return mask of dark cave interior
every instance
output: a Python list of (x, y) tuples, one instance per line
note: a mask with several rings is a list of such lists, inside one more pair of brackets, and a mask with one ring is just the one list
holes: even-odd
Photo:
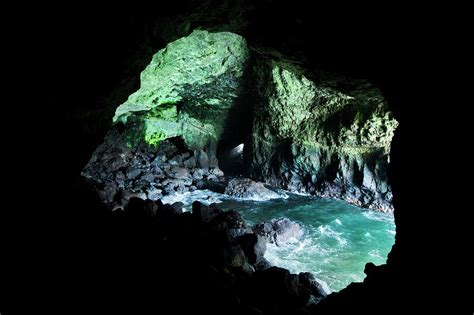
[[(3, 246), (6, 257), (0, 306), (1, 314), (24, 313), (31, 308), (40, 313), (166, 313), (195, 312), (241, 314), (260, 314), (400, 313), (409, 309), (431, 312), (444, 304), (452, 308), (458, 306), (445, 295), (435, 304), (432, 299), (440, 290), (439, 275), (429, 270), (437, 254), (427, 233), (420, 233), (420, 226), (426, 226), (426, 216), (427, 202), (419, 196), (430, 193), (430, 185), (420, 188), (420, 178), (429, 178), (435, 162), (426, 160), (425, 151), (437, 146), (436, 139), (428, 140), (425, 134), (416, 133), (430, 103), (423, 98), (433, 89), (428, 83), (433, 71), (423, 63), (429, 49), (421, 49), (420, 38), (432, 36), (418, 26), (420, 12), (399, 8), (383, 9), (373, 12), (367, 8), (334, 8), (297, 1), (291, 4), (274, 1), (206, 1), (189, 1), (169, 2), (144, 8), (139, 5), (115, 8), (115, 13), (105, 9), (78, 8), (66, 10), (61, 15), (50, 12), (41, 17), (35, 46), (42, 61), (37, 76), (48, 109), (47, 118), (32, 123), (49, 141), (28, 144), (28, 151), (42, 152), (35, 162), (42, 165), (38, 187), (31, 192), (32, 204), (22, 205), (23, 195), (18, 196), (15, 206), (5, 213), (17, 223), (2, 228), (2, 239), (16, 239)], [(366, 279), (330, 296), (314, 307), (301, 308), (300, 295), (287, 300), (288, 292), (277, 279), (289, 277), (280, 270), (274, 270), (255, 282), (245, 282), (239, 289), (223, 290), (221, 284), (238, 283), (241, 275), (213, 273), (208, 267), (216, 252), (226, 241), (212, 231), (196, 225), (191, 215), (169, 221), (149, 220), (138, 211), (113, 216), (79, 175), (110, 127), (115, 108), (140, 86), (139, 74), (145, 68), (153, 54), (181, 33), (184, 21), (174, 17), (197, 11), (188, 28), (229, 25), (256, 47), (272, 47), (303, 62), (309, 68), (317, 68), (351, 77), (367, 79), (380, 89), (400, 125), (392, 138), (388, 177), (393, 193), (394, 214), (397, 230), (396, 241), (384, 266), (365, 265)], [(233, 117), (242, 117), (230, 123), (216, 151), (222, 168), (238, 175), (247, 174), (252, 153), (248, 131), (253, 118), (245, 107)], [(33, 220), (23, 219), (24, 212), (13, 209), (35, 208)], [(235, 154), (235, 148), (243, 143), (243, 154)], [(206, 13), (200, 11), (204, 2), (204, 8), (220, 8)], [(24, 187), (23, 181), (18, 178), (13, 186)], [(60, 171), (52, 178), (49, 166)], [(261, 305), (255, 306), (254, 296), (258, 298)], [(144, 206), (140, 204), (129, 207), (139, 209)], [(203, 245), (202, 239), (212, 240)]]

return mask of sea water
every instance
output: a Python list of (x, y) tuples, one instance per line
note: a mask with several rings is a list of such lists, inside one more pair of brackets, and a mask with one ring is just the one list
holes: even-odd
[(193, 200), (198, 200), (205, 203), (219, 202), (219, 207), (224, 210), (235, 210), (241, 213), (247, 224), (252, 225), (268, 220), (281, 218), (285, 217), (300, 224), (304, 232), (302, 238), (291, 240), (282, 246), (267, 244), (265, 258), (274, 265), (288, 269), (291, 273), (311, 272), (331, 291), (339, 291), (352, 282), (361, 282), (365, 276), (363, 272), (366, 262), (372, 262), (377, 265), (385, 263), (388, 253), (394, 243), (395, 227), (393, 216), (371, 210), (363, 209), (338, 200), (292, 194), (280, 192), (282, 198), (260, 201), (239, 200), (223, 195), (207, 191), (201, 191), (173, 197), (163, 202), (183, 201), (188, 211)]

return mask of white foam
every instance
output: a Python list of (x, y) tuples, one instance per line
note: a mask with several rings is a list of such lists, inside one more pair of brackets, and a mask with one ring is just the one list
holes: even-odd
[(224, 199), (228, 196), (210, 191), (211, 190), (197, 190), (193, 192), (188, 192), (177, 194), (167, 195), (161, 198), (161, 201), (165, 204), (172, 204), (176, 202), (183, 202), (184, 206), (183, 210), (189, 211), (188, 207), (195, 201), (198, 201), (206, 205), (213, 203), (221, 203), (223, 198)]
[(337, 240), (340, 245), (343, 246), (347, 245), (347, 240), (343, 237), (342, 236), (343, 233), (337, 232), (333, 230), (332, 229), (330, 226), (326, 225), (322, 225), (318, 227), (319, 233), (320, 231), (321, 236), (325, 236)]
[(384, 222), (393, 222), (393, 216), (389, 215), (389, 214), (377, 212), (373, 210), (365, 210), (367, 211), (363, 211), (362, 214), (363, 216), (370, 220)]
[[(267, 243), (267, 249), (264, 256), (272, 265), (280, 267), (287, 269), (292, 273), (308, 272), (308, 268), (306, 264), (299, 261), (296, 255), (302, 250), (310, 246), (313, 252), (316, 249), (311, 246), (311, 239), (308, 238), (301, 241), (297, 240), (293, 244), (288, 243), (283, 246), (276, 246), (275, 244)], [(313, 275), (315, 275), (315, 278), (321, 285), (324, 291), (329, 295), (332, 291), (326, 282), (317, 277), (316, 276), (319, 273), (312, 271)]]
[(369, 251), (368, 255), (374, 258), (377, 258), (382, 259), (382, 258), (378, 249), (376, 249)]

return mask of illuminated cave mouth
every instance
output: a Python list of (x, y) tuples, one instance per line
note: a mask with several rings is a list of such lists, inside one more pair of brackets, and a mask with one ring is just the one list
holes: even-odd
[[(250, 47), (242, 36), (233, 33), (196, 30), (189, 35), (170, 43), (154, 55), (151, 62), (142, 73), (140, 88), (116, 109), (113, 126), (84, 169), (82, 174), (98, 192), (104, 203), (112, 209), (124, 208), (132, 197), (155, 200), (173, 201), (206, 196), (205, 201), (222, 201), (222, 208), (236, 207), (250, 223), (282, 217), (288, 217), (301, 225), (304, 237), (284, 246), (270, 247), (273, 262), (293, 270), (309, 269), (317, 275), (323, 274), (329, 284), (338, 290), (351, 281), (360, 281), (364, 261), (383, 262), (393, 241), (393, 219), (381, 212), (393, 212), (391, 189), (387, 179), (390, 143), (397, 125), (380, 91), (365, 80), (355, 80), (304, 68), (300, 64), (270, 50)], [(310, 265), (313, 258), (328, 263)], [(360, 208), (370, 208), (379, 212), (368, 212)], [(361, 270), (355, 275), (351, 272)]]

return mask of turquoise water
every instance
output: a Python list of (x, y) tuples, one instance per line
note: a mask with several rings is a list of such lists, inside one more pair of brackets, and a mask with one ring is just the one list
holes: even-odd
[[(302, 226), (304, 232), (303, 237), (298, 240), (294, 240), (280, 247), (268, 243), (265, 257), (274, 265), (285, 268), (294, 273), (310, 271), (317, 278), (325, 282), (331, 291), (338, 291), (346, 287), (349, 283), (362, 281), (365, 276), (363, 272), (366, 262), (372, 262), (377, 265), (385, 263), (387, 255), (394, 243), (395, 231), (395, 225), (392, 216), (377, 212), (356, 207), (337, 200), (286, 194), (287, 198), (283, 198), (266, 201), (247, 201), (232, 199), (223, 195), (209, 193), (212, 197), (214, 203), (216, 198), (220, 200), (219, 207), (225, 210), (233, 209), (239, 211), (249, 224), (256, 224), (266, 220), (285, 217), (298, 223)], [(206, 199), (194, 195), (187, 196), (187, 200)]]
[(385, 214), (359, 208), (340, 201), (330, 199), (289, 195), (289, 198), (258, 202), (250, 201), (224, 200), (219, 206), (223, 209), (234, 209), (239, 211), (247, 222), (253, 224), (274, 218), (286, 217), (298, 223), (303, 227), (304, 235), (300, 240), (295, 240), (280, 247), (268, 243), (266, 257), (272, 264), (291, 270), (295, 273), (310, 271), (319, 279), (324, 281), (332, 291), (339, 291), (354, 281), (362, 281), (365, 276), (363, 272), (366, 262), (372, 262), (377, 265), (385, 263), (387, 255), (394, 243), (395, 229), (393, 217)]

